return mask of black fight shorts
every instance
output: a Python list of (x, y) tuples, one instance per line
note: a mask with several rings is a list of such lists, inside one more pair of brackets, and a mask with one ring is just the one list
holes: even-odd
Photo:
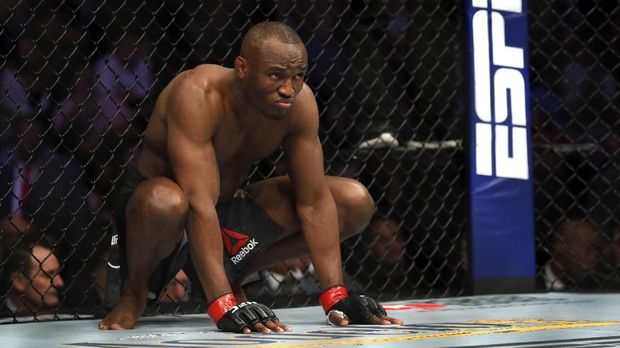
[[(248, 188), (237, 190), (232, 200), (216, 204), (216, 208), (220, 224), (223, 243), (224, 257), (224, 266), (230, 283), (236, 281), (242, 271), (249, 262), (255, 262), (261, 253), (276, 241), (282, 237), (283, 230), (252, 198)], [(120, 294), (122, 281), (128, 277), (126, 235), (126, 208), (132, 193), (138, 185), (146, 179), (136, 172), (130, 174), (124, 185), (120, 188), (115, 207), (116, 221), (116, 234), (112, 236), (107, 272), (105, 308), (111, 309), (117, 303)], [(183, 269), (192, 283), (192, 292), (204, 298), (204, 294), (189, 254), (189, 247), (185, 231), (182, 237), (172, 254), (160, 262), (149, 279), (149, 300), (155, 300), (160, 292), (174, 277), (179, 270)]]

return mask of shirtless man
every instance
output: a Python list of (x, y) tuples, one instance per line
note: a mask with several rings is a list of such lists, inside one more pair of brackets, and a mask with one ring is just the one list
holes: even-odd
[[(289, 330), (266, 306), (252, 302), (238, 303), (239, 284), (245, 276), (287, 259), (309, 253), (324, 291), (320, 301), (332, 323), (343, 326), (350, 323), (403, 324), (400, 320), (388, 317), (384, 309), (372, 299), (362, 296), (349, 296), (343, 285), (340, 240), (359, 232), (366, 226), (374, 210), (374, 203), (364, 186), (354, 180), (325, 176), (321, 145), (318, 135), (319, 122), (317, 105), (312, 91), (304, 82), (307, 65), (307, 54), (302, 41), (292, 28), (277, 22), (263, 22), (250, 29), (243, 39), (240, 55), (235, 60), (233, 69), (210, 65), (202, 65), (180, 74), (172, 80), (159, 97), (145, 134), (137, 171), (123, 189), (117, 216), (123, 281), (119, 302), (99, 324), (99, 329), (131, 329), (145, 309), (154, 273), (175, 274), (177, 269), (167, 270), (188, 249), (195, 273), (209, 304), (208, 312), (220, 330), (237, 332), (280, 332)], [(290, 175), (263, 180), (241, 191), (248, 171), (254, 162), (269, 155), (281, 145), (284, 150)]]

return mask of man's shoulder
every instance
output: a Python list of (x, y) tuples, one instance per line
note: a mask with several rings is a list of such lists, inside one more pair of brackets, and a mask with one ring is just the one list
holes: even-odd
[(223, 83), (230, 77), (230, 73), (232, 69), (213, 64), (202, 64), (188, 70), (186, 70), (177, 75), (174, 80), (178, 83), (190, 84), (194, 84), (205, 87), (214, 88)]
[(204, 97), (221, 95), (231, 75), (231, 69), (217, 65), (207, 64), (203, 64), (192, 69), (186, 70), (174, 77), (164, 91), (163, 95), (172, 95), (176, 99), (186, 97), (195, 98), (199, 96)]
[(316, 99), (314, 92), (311, 88), (311, 87), (304, 83), (302, 88), (300, 92), (297, 97), (298, 98), (301, 105), (306, 111), (311, 111), (317, 108), (317, 104)]
[(302, 86), (302, 88), (299, 94), (299, 96), (303, 96), (307, 98), (310, 98), (314, 100), (314, 92), (310, 86), (305, 82), (304, 82)]
[(318, 122), (318, 108), (315, 96), (312, 90), (308, 85), (304, 84), (300, 92), (297, 96), (291, 112), (292, 123), (303, 128)]
[(220, 74), (224, 74), (229, 72), (233, 69), (222, 66), (218, 64), (202, 64), (198, 65), (189, 71), (194, 71), (198, 73), (205, 73)]
[(207, 128), (218, 123), (221, 116), (226, 95), (225, 89), (230, 78), (230, 69), (221, 66), (204, 64), (182, 72), (175, 77), (162, 92), (158, 98), (156, 108), (153, 114), (167, 120), (173, 119), (184, 120), (185, 124), (195, 130)]

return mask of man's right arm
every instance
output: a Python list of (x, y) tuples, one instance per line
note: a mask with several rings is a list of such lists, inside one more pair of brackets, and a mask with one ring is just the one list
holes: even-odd
[(249, 333), (253, 330), (263, 332), (275, 331), (279, 332), (291, 330), (282, 324), (269, 308), (255, 302), (245, 302), (237, 304), (226, 275), (223, 263), (223, 246), (219, 222), (215, 208), (220, 190), (219, 172), (212, 140), (217, 123), (216, 117), (218, 110), (205, 102), (205, 90), (186, 78), (178, 82), (171, 88), (166, 109), (168, 140), (168, 155), (176, 181), (182, 188), (189, 202), (189, 210), (186, 219), (186, 228), (191, 256), (206, 297), (211, 303), (207, 311), (219, 329), (226, 331)]
[(223, 265), (223, 249), (219, 223), (215, 207), (220, 191), (219, 173), (216, 157), (212, 142), (215, 126), (215, 117), (208, 112), (213, 110), (205, 100), (205, 91), (188, 77), (182, 77), (170, 91), (166, 107), (168, 140), (168, 156), (176, 181), (182, 188), (189, 202), (189, 209), (186, 221), (186, 228), (192, 258), (207, 299), (211, 301), (226, 293), (230, 293), (231, 289)]

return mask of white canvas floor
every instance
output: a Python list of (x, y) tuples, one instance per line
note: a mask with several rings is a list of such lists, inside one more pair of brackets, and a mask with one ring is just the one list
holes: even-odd
[(354, 326), (343, 328), (326, 325), (320, 306), (275, 310), (280, 319), (292, 328), (294, 332), (282, 334), (236, 334), (219, 332), (206, 315), (164, 316), (141, 318), (135, 330), (121, 331), (99, 331), (96, 327), (98, 320), (76, 320), (0, 325), (0, 342), (2, 347), (103, 347), (110, 348), (133, 347), (181, 347), (185, 348), (204, 347), (322, 347), (330, 346), (345, 347), (521, 347), (620, 347), (620, 294), (573, 294), (552, 293), (548, 294), (498, 295), (452, 298), (418, 301), (405, 301), (386, 303), (390, 315), (405, 320), (404, 326)]

